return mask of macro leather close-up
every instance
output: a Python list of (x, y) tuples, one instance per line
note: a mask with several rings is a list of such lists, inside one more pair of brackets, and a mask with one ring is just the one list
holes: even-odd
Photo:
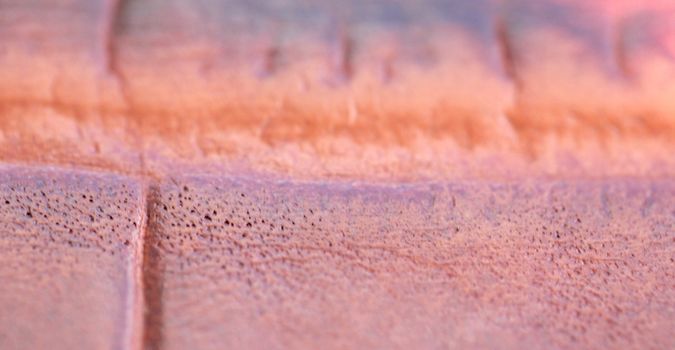
[(0, 350), (54, 349), (675, 349), (675, 0), (0, 0)]

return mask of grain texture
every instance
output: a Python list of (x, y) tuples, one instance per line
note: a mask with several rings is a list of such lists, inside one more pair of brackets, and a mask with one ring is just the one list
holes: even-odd
[(0, 349), (41, 349), (404, 348), (675, 349), (675, 250), (675, 5), (672, 0), (69, 0), (0, 0)]
[(204, 349), (237, 348), (266, 349), (301, 348), (587, 348), (672, 348), (674, 321), (673, 250), (675, 186), (672, 181), (644, 181), (621, 179), (606, 181), (493, 182), (384, 186), (349, 184), (301, 184), (206, 177), (177, 178), (154, 188), (149, 207), (148, 245), (146, 251), (146, 286), (151, 300), (146, 342), (154, 348), (169, 349), (195, 348)]
[(141, 326), (137, 312), (142, 307), (139, 280), (139, 230), (143, 216), (140, 186), (132, 180), (116, 176), (80, 172), (0, 166), (0, 282), (0, 349), (131, 349), (133, 344), (140, 344)]

